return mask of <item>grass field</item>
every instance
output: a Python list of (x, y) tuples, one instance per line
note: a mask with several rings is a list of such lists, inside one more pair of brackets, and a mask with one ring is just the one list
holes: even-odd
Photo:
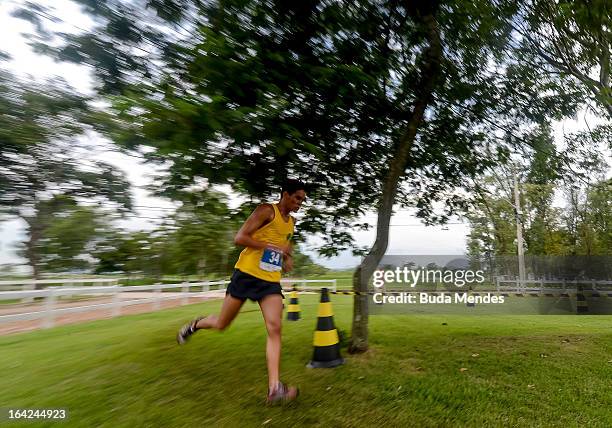
[[(60, 407), (69, 409), (69, 421), (46, 426), (108, 427), (309, 426), (586, 426), (612, 427), (612, 333), (610, 316), (560, 316), (378, 315), (370, 317), (370, 352), (356, 356), (342, 355), (348, 359), (344, 366), (334, 369), (307, 369), (316, 317), (317, 295), (302, 295), (302, 321), (284, 324), (283, 379), (301, 387), (300, 401), (289, 406), (268, 408), (263, 404), (267, 387), (265, 367), (265, 333), (258, 307), (250, 303), (226, 333), (200, 332), (184, 347), (177, 346), (173, 338), (178, 327), (196, 314), (217, 311), (221, 303), (215, 301), (157, 312), (0, 337), (0, 407)], [(332, 296), (337, 328), (349, 330), (352, 298), (345, 296)], [(38, 426), (34, 423), (10, 423), (5, 426)]]

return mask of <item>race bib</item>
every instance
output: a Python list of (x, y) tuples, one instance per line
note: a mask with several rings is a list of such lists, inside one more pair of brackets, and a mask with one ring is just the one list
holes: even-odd
[(282, 267), (282, 253), (269, 248), (264, 249), (262, 257), (260, 261), (259, 267), (263, 270), (271, 272), (281, 271)]

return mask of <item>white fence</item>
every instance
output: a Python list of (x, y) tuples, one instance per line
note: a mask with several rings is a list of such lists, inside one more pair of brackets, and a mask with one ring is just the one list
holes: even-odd
[[(154, 311), (159, 309), (161, 302), (167, 300), (181, 299), (183, 304), (187, 304), (190, 297), (201, 297), (210, 295), (211, 286), (217, 286), (219, 290), (224, 290), (228, 281), (212, 281), (200, 283), (158, 284), (142, 286), (112, 286), (92, 287), (94, 286), (71, 288), (55, 287), (38, 290), (10, 291), (0, 292), (0, 300), (13, 300), (43, 298), (44, 302), (41, 310), (4, 315), (0, 315), (0, 323), (37, 319), (41, 319), (43, 328), (53, 327), (55, 316), (101, 309), (112, 309), (112, 316), (120, 316), (122, 307), (139, 304), (152, 303)], [(111, 302), (72, 307), (57, 308), (58, 298), (77, 296), (107, 297), (112, 298)], [(127, 300), (122, 297), (131, 292), (153, 292), (153, 297), (149, 297)], [(173, 293), (163, 293), (162, 290), (176, 290), (181, 288), (181, 292)], [(190, 292), (190, 288), (201, 288), (199, 293)]]
[[(336, 292), (337, 290), (337, 279), (325, 280), (315, 280), (293, 279), (282, 279), (280, 283), (284, 286), (291, 286), (295, 285), (299, 290), (314, 291), (319, 291), (322, 287), (314, 287), (306, 285), (307, 284), (315, 283), (324, 284), (330, 284), (327, 288), (331, 291)], [(292, 288), (283, 287), (285, 291), (290, 291)]]
[[(119, 285), (76, 287), (69, 288), (61, 287), (52, 287), (39, 290), (0, 291), (0, 300), (20, 300), (28, 302), (38, 298), (44, 299), (40, 309), (32, 312), (24, 312), (4, 315), (0, 315), (0, 323), (5, 323), (18, 321), (40, 319), (44, 328), (52, 327), (57, 316), (67, 314), (85, 312), (102, 309), (110, 309), (113, 316), (119, 316), (123, 307), (138, 304), (152, 303), (153, 310), (159, 310), (162, 301), (180, 299), (182, 305), (188, 304), (190, 297), (204, 297), (214, 295), (214, 291), (224, 291), (229, 281), (219, 281), (197, 282), (193, 283), (157, 284), (141, 286), (117, 286)], [(111, 302), (61, 308), (57, 307), (59, 298), (66, 297), (70, 298), (78, 296), (105, 297), (111, 298)], [(319, 290), (322, 288), (305, 285), (310, 283), (330, 284), (329, 289), (336, 291), (336, 280), (321, 280), (283, 279), (280, 283), (285, 286), (290, 286), (285, 290), (290, 290), (294, 285), (303, 290)], [(153, 296), (129, 300), (129, 294), (135, 292), (153, 292)], [(182, 291), (173, 293), (163, 292), (165, 290), (178, 290)], [(53, 283), (67, 283), (64, 279)], [(193, 288), (200, 288), (199, 292), (192, 292)], [(4, 306), (8, 307), (10, 305), (0, 305), (0, 309)], [(73, 280), (80, 283), (84, 280)], [(210, 288), (216, 286), (216, 290)]]
[(532, 280), (506, 279), (496, 278), (496, 283), (497, 291), (528, 292), (559, 291), (557, 292), (576, 291), (579, 285), (585, 286), (590, 290), (596, 291), (607, 286), (612, 286), (612, 281), (594, 280), (575, 280), (571, 281), (562, 279), (552, 280), (543, 280), (545, 279)]
[(117, 285), (119, 280), (123, 278), (114, 278), (110, 279), (106, 278), (78, 278), (76, 279), (57, 279), (53, 280), (49, 279), (43, 280), (8, 280), (0, 281), (0, 290), (12, 289), (27, 290), (34, 290), (38, 286), (61, 285), (68, 284), (75, 285), (80, 285), (91, 284), (92, 286), (101, 285)]

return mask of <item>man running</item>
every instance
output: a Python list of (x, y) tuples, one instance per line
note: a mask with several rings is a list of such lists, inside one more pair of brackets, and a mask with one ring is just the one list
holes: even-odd
[(293, 400), (298, 396), (297, 387), (287, 387), (280, 380), (281, 327), (283, 304), (282, 300), (281, 271), (288, 272), (293, 268), (291, 239), (294, 231), (294, 220), (290, 213), (298, 211), (306, 198), (305, 184), (296, 180), (288, 180), (281, 189), (281, 198), (278, 204), (262, 204), (256, 208), (235, 236), (235, 244), (247, 247), (241, 253), (237, 262), (219, 315), (212, 315), (195, 319), (181, 328), (177, 335), (178, 344), (184, 344), (190, 336), (200, 329), (214, 329), (222, 331), (228, 327), (234, 319), (247, 298), (258, 302), (264, 318), (267, 331), (266, 353), (269, 383), (268, 395), (267, 399), (268, 403)]

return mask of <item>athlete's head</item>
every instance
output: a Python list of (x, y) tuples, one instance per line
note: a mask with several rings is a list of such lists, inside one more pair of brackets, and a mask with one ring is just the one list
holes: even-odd
[(291, 179), (287, 179), (283, 184), (281, 191), (281, 200), (288, 206), (289, 210), (293, 212), (297, 212), (306, 198), (306, 184), (298, 180)]

